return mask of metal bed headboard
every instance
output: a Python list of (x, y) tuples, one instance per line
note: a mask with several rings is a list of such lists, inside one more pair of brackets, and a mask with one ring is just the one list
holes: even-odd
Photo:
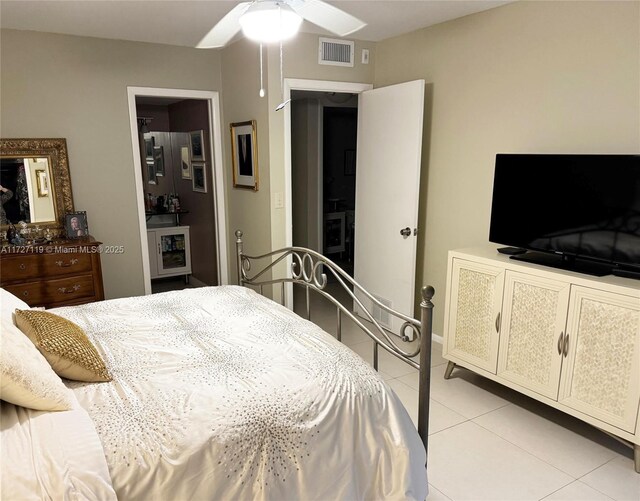
[[(419, 397), (418, 432), (428, 454), (428, 441), (431, 352), (433, 305), (431, 300), (435, 292), (434, 287), (426, 286), (421, 289), (422, 299), (420, 306), (420, 321), (392, 309), (382, 303), (360, 285), (335, 263), (313, 250), (300, 247), (288, 247), (257, 256), (246, 255), (243, 250), (242, 231), (236, 230), (236, 242), (238, 284), (245, 286), (256, 286), (262, 295), (264, 286), (281, 284), (281, 304), (284, 304), (286, 282), (305, 287), (306, 299), (306, 318), (310, 321), (310, 291), (312, 290), (324, 297), (337, 307), (337, 339), (341, 342), (343, 313), (373, 340), (373, 368), (378, 371), (378, 350), (380, 346), (396, 357), (419, 370)], [(403, 322), (397, 334), (405, 341), (409, 339), (406, 329), (410, 329), (418, 337), (418, 347), (412, 351), (406, 351), (399, 347), (389, 335), (389, 330), (377, 321), (370, 310), (360, 301), (362, 296), (378, 308), (385, 311), (392, 317), (398, 318)], [(327, 272), (332, 274), (358, 307), (361, 313), (373, 325), (370, 327), (364, 324), (362, 320), (325, 290), (327, 283)], [(291, 257), (291, 277), (269, 278), (268, 274), (277, 265)], [(265, 264), (251, 275), (252, 261), (267, 260)], [(419, 354), (419, 363), (412, 358)]]

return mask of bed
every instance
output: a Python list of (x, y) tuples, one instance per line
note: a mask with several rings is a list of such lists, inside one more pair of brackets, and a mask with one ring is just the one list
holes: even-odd
[[(369, 323), (355, 315), (326, 292), (328, 273), (349, 293), (366, 315), (366, 301), (376, 301), (335, 264), (313, 251), (294, 247), (251, 258), (243, 252), (242, 233), (236, 232), (239, 286), (208, 287), (135, 298), (127, 298), (49, 310), (81, 327), (103, 357), (113, 381), (94, 383), (63, 381), (72, 390), (73, 410), (54, 412), (37, 411), (2, 402), (2, 499), (279, 499), (425, 499), (427, 494), (426, 453), (428, 430), (428, 386), (433, 288), (424, 288), (420, 322), (388, 309), (404, 321), (400, 336), (418, 336), (418, 347), (405, 352), (394, 337), (369, 315)], [(374, 366), (379, 348), (385, 349), (417, 368), (422, 366), (418, 432), (400, 401), (373, 368), (340, 342), (341, 320), (346, 314), (373, 338)], [(310, 293), (319, 293), (337, 306), (337, 338), (257, 292), (283, 287), (288, 282), (304, 288), (308, 315)], [(291, 272), (287, 278), (272, 278), (283, 262)]]

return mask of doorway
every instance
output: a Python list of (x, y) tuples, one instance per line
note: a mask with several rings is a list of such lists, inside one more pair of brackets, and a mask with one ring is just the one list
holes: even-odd
[[(284, 110), (284, 141), (285, 163), (285, 242), (287, 247), (293, 246), (293, 201), (292, 178), (292, 153), (291, 140), (292, 124), (291, 107), (287, 106)], [(330, 81), (298, 79), (284, 79), (284, 100), (290, 99), (292, 91), (308, 91), (319, 92), (359, 94), (373, 88), (373, 84)], [(290, 308), (294, 306), (292, 284), (288, 283), (285, 288), (285, 305)], [(321, 241), (319, 228), (317, 234), (318, 241)], [(287, 264), (287, 269), (291, 269), (290, 259)], [(315, 200), (322, 200), (322, 195)], [(318, 209), (321, 215), (322, 210)]]
[[(375, 297), (370, 302), (379, 309), (391, 308), (410, 316), (414, 308), (416, 264), (416, 246), (418, 231), (418, 211), (425, 85), (422, 79), (373, 89), (360, 89), (358, 105), (357, 159), (358, 179), (356, 186), (357, 205), (355, 219), (357, 234), (355, 241), (355, 264), (354, 279)], [(285, 117), (285, 187), (290, 190), (291, 171), (291, 118), (289, 112)], [(291, 98), (291, 88), (302, 89), (308, 81), (298, 81), (294, 84), (285, 80), (285, 98)], [(329, 84), (325, 82), (314, 82), (315, 87), (305, 90), (326, 90)], [(286, 301), (292, 300), (291, 287), (288, 287)], [(390, 325), (391, 330), (398, 332), (397, 325)], [(384, 266), (380, 263), (393, 263), (393, 266)], [(288, 206), (291, 200), (289, 191), (287, 195)]]
[(292, 221), (293, 245), (310, 248), (328, 257), (353, 276), (354, 260), (357, 122), (358, 95), (353, 93), (302, 91), (291, 91), (291, 139), (293, 210)]
[(128, 91), (130, 119), (141, 241), (145, 294), (184, 288), (187, 282), (192, 286), (228, 284), (228, 272), (224, 193), (222, 179), (221, 130), (218, 92), (213, 92), (129, 87)]

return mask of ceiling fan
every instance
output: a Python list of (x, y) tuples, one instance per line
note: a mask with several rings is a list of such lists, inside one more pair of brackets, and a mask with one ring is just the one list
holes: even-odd
[(215, 25), (207, 35), (197, 44), (197, 48), (217, 48), (224, 47), (241, 29), (247, 38), (262, 43), (280, 42), (294, 36), (297, 32), (304, 19), (339, 36), (346, 36), (364, 27), (366, 23), (347, 13), (321, 0), (254, 0), (252, 1), (239, 3)]

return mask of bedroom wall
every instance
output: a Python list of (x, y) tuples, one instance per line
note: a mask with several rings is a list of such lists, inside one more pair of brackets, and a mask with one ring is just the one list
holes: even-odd
[[(245, 232), (246, 249), (251, 252), (261, 253), (268, 249), (284, 247), (285, 243), (285, 213), (282, 208), (275, 209), (275, 195), (281, 193), (284, 197), (284, 112), (274, 110), (281, 102), (279, 49), (277, 45), (265, 46), (264, 59), (264, 83), (267, 94), (264, 98), (259, 98), (259, 52), (257, 44), (241, 39), (224, 48), (222, 54), (223, 109), (225, 134), (223, 141), (228, 154), (225, 158), (225, 182), (229, 215), (229, 230), (241, 229)], [(300, 33), (295, 40), (284, 45), (284, 78), (294, 78), (371, 83), (373, 79), (373, 65), (375, 58), (375, 43), (356, 41), (354, 68), (318, 65), (318, 35)], [(256, 192), (232, 187), (229, 123), (257, 119), (259, 159), (260, 190)], [(230, 281), (236, 282), (234, 239), (229, 239), (230, 267)], [(370, 64), (364, 65), (359, 62), (362, 48), (370, 49)]]
[(640, 2), (589, 2), (518, 2), (380, 42), (377, 47), (374, 83), (376, 87), (422, 78), (427, 82), (420, 211), (419, 270), (417, 284), (430, 283), (436, 287), (434, 332), (442, 335), (445, 291), (447, 250), (487, 244), (494, 163), (496, 152), (620, 153), (640, 151)]
[[(251, 254), (261, 254), (271, 249), (269, 206), (270, 194), (269, 131), (269, 111), (267, 107), (267, 98), (259, 98), (259, 53), (257, 44), (242, 39), (222, 49), (222, 101), (223, 111), (222, 138), (226, 153), (224, 173), (227, 205), (228, 209), (228, 230), (231, 235), (240, 228), (245, 234), (245, 250)], [(257, 120), (257, 134), (259, 191), (244, 188), (234, 188), (232, 175), (230, 123)], [(229, 279), (231, 283), (237, 283), (235, 237), (230, 237), (228, 241)], [(265, 85), (269, 60), (265, 56), (264, 63)]]
[(138, 86), (221, 91), (221, 59), (219, 51), (196, 50), (182, 47), (2, 29), (0, 35), (0, 96), (2, 107), (0, 130), (1, 137), (65, 137), (67, 141), (75, 207), (88, 212), (88, 220), (92, 234), (107, 245), (124, 245), (124, 254), (102, 254), (102, 262), (106, 298), (144, 294), (142, 271), (142, 246), (137, 220), (132, 149), (127, 98), (127, 86)]
[[(355, 64), (353, 68), (349, 67), (330, 66), (318, 64), (318, 35), (302, 33), (296, 37), (295, 42), (287, 45), (284, 52), (284, 78), (291, 78), (366, 83), (372, 83), (377, 56), (376, 42), (355, 41)], [(285, 236), (285, 210), (275, 208), (273, 197), (276, 193), (285, 193), (284, 147), (284, 113), (273, 111), (281, 101), (280, 84), (279, 51), (275, 46), (269, 48), (269, 71), (268, 84), (271, 91), (268, 96), (269, 102), (269, 152), (271, 165), (276, 167), (271, 169), (271, 183), (272, 197), (270, 209), (271, 215), (271, 245), (275, 248), (284, 247), (286, 243)], [(361, 50), (367, 48), (370, 52), (370, 63), (366, 65), (361, 63)]]

